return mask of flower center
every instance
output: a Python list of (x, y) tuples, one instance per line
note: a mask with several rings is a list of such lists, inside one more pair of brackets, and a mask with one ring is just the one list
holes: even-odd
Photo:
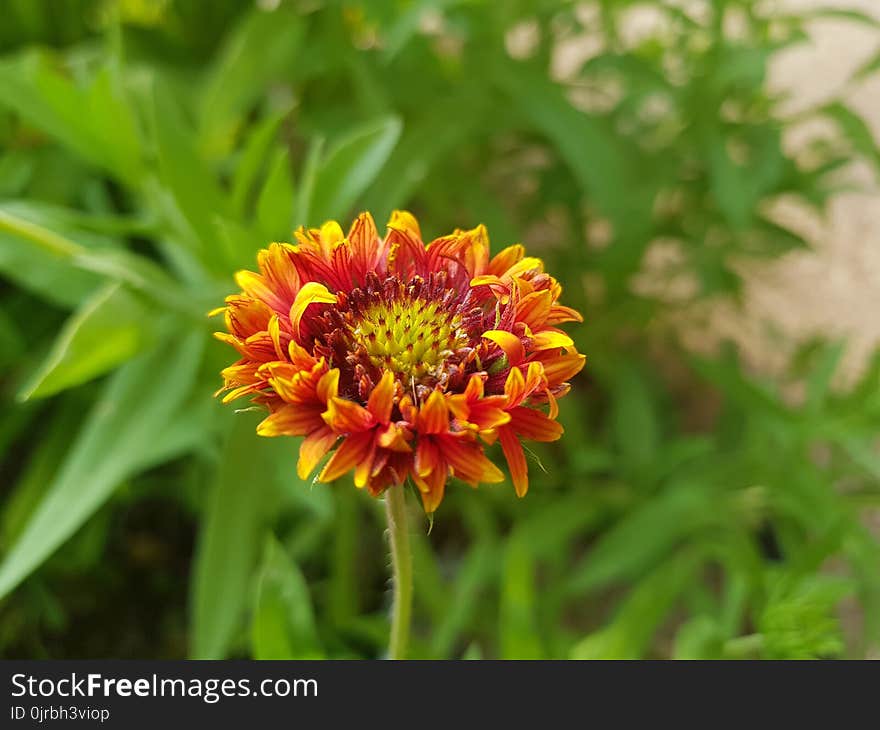
[(348, 336), (354, 349), (361, 346), (375, 367), (387, 369), (418, 381), (427, 376), (436, 374), (439, 365), (468, 341), (467, 335), (461, 328), (462, 316), (449, 311), (436, 302), (406, 297), (389, 301), (378, 301), (365, 308), (348, 326)]

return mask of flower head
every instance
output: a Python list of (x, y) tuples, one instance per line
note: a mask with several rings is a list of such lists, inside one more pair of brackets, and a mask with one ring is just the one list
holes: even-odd
[(499, 441), (517, 494), (522, 497), (528, 489), (527, 463), (520, 440), (553, 441), (562, 435), (556, 399), (568, 392), (568, 380), (583, 367), (584, 358), (557, 324), (582, 320), (576, 311), (558, 303), (562, 288), (537, 258), (527, 257), (521, 244), (508, 247), (490, 259), (487, 231), (483, 225), (423, 243), (417, 221), (410, 213), (398, 211), (391, 216), (386, 237), (380, 237), (370, 213), (362, 213), (345, 236), (337, 222), (295, 232), (297, 244), (273, 243), (258, 254), (259, 273), (243, 270), (235, 276), (242, 293), (228, 297), (223, 311), (228, 331), (215, 336), (236, 348), (241, 359), (223, 371), (225, 402), (247, 395), (270, 411), (257, 430), (263, 436), (303, 436), (297, 471), (304, 479), (331, 453), (316, 478), (327, 483), (353, 470), (355, 484), (377, 494), (410, 478), (420, 491), (426, 511), (433, 512), (441, 502), (450, 475), (472, 485), (503, 481), (504, 475), (484, 454), (484, 445)]

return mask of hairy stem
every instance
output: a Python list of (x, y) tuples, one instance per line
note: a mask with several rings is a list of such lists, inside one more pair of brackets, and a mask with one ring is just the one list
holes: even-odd
[(411, 620), (413, 588), (412, 569), (412, 559), (406, 514), (405, 485), (393, 485), (385, 491), (385, 502), (390, 546), (393, 587), (393, 602), (389, 652), (389, 659), (403, 659), (406, 655)]

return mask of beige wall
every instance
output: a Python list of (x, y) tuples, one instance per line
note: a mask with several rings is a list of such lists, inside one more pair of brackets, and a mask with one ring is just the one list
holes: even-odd
[[(793, 342), (819, 335), (846, 338), (849, 342), (845, 371), (854, 375), (880, 341), (880, 196), (874, 175), (866, 166), (853, 166), (853, 174), (870, 189), (866, 192), (840, 194), (833, 202), (826, 221), (815, 219), (791, 204), (777, 206), (778, 216), (793, 228), (807, 235), (815, 251), (793, 253), (771, 265), (750, 266), (745, 312), (722, 306), (713, 318), (719, 331), (739, 341), (751, 362), (762, 370), (774, 371), (784, 364), (785, 356)], [(850, 74), (880, 50), (880, 31), (841, 20), (816, 20), (811, 29), (812, 43), (781, 53), (773, 63), (770, 82), (774, 89), (791, 91), (792, 99), (787, 111), (796, 111), (841, 95), (870, 125), (876, 138), (880, 140), (880, 74), (849, 88), (846, 83)], [(880, 18), (880, 0), (789, 0), (786, 5), (796, 8), (833, 6), (860, 10)], [(793, 151), (817, 129), (805, 126), (790, 133), (786, 142)]]

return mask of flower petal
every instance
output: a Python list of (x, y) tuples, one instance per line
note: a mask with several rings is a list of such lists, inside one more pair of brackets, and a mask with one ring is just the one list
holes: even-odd
[(569, 336), (564, 333), (552, 330), (544, 330), (534, 334), (531, 339), (531, 348), (537, 351), (542, 350), (564, 348), (569, 348), (573, 346), (573, 341)]
[(449, 428), (449, 418), (448, 409), (445, 398), (441, 392), (436, 390), (430, 394), (428, 398), (419, 410), (418, 417), (418, 429), (420, 433), (431, 434), (437, 434), (447, 432)]
[(501, 277), (504, 274), (517, 263), (525, 257), (525, 248), (520, 244), (515, 244), (504, 249), (494, 256), (489, 264), (488, 273)]
[(438, 470), (432, 472), (425, 477), (421, 477), (417, 475), (413, 475), (413, 480), (419, 490), (422, 499), (425, 512), (429, 514), (433, 513), (438, 507), (442, 501), (445, 492), (445, 488), (448, 475), (445, 470)]
[(476, 426), (479, 431), (487, 431), (509, 422), (511, 417), (504, 407), (507, 401), (506, 396), (490, 396), (470, 404), (469, 415), (465, 421)]
[(544, 326), (549, 315), (552, 301), (552, 295), (550, 291), (546, 290), (536, 291), (528, 294), (518, 301), (516, 305), (516, 321), (525, 324), (528, 328), (536, 329)]
[(528, 492), (528, 469), (523, 449), (521, 444), (510, 426), (498, 429), (499, 440), (508, 465), (517, 496), (522, 497)]
[(244, 339), (253, 333), (268, 329), (269, 321), (275, 313), (264, 301), (247, 296), (235, 295), (226, 298), (226, 307), (218, 311), (225, 311), (225, 319), (228, 331)]
[(488, 339), (496, 344), (503, 350), (507, 357), (510, 364), (514, 366), (522, 362), (525, 357), (525, 350), (519, 337), (511, 332), (500, 330), (490, 330), (482, 333), (483, 338)]
[(323, 375), (317, 385), (316, 392), (321, 402), (326, 403), (337, 396), (340, 373), (339, 368), (334, 368)]
[(348, 265), (353, 284), (357, 286), (363, 285), (368, 271), (374, 270), (377, 259), (381, 253), (380, 244), (384, 249), (384, 242), (380, 242), (376, 226), (372, 216), (368, 211), (359, 215), (352, 225), (348, 237), (348, 246), (349, 250)]
[(434, 441), (429, 437), (424, 437), (419, 439), (416, 449), (413, 465), (414, 465), (414, 474), (424, 477), (435, 471), (446, 471), (446, 465)]
[(339, 436), (328, 427), (324, 426), (310, 434), (304, 439), (300, 447), (297, 469), (298, 476), (302, 479), (307, 479), (319, 462), (330, 451)]
[(412, 450), (406, 439), (412, 436), (405, 430), (396, 424), (390, 423), (376, 428), (376, 441), (378, 445), (384, 449), (396, 452), (404, 453), (413, 451)]
[(297, 294), (295, 299), (290, 308), (289, 316), (292, 329), (298, 339), (300, 335), (300, 326), (302, 317), (308, 306), (314, 303), (321, 303), (334, 304), (338, 301), (336, 295), (330, 293), (324, 285), (311, 281), (304, 285)]
[(396, 383), (394, 375), (391, 371), (385, 371), (380, 381), (373, 389), (368, 399), (367, 408), (375, 418), (376, 422), (386, 424), (389, 422), (391, 413), (394, 403), (394, 397), (396, 390)]
[(321, 226), (320, 233), (320, 241), (325, 253), (329, 253), (333, 248), (337, 244), (344, 239), (344, 234), (342, 229), (338, 222), (334, 220), (328, 220)]
[(354, 483), (357, 488), (362, 488), (366, 486), (370, 479), (372, 472), (373, 464), (376, 453), (375, 439), (373, 439), (366, 453), (358, 462), (355, 467), (354, 474)]
[(373, 431), (365, 431), (345, 437), (317, 478), (322, 482), (332, 482), (368, 458), (373, 445)]
[(360, 433), (372, 428), (375, 424), (375, 419), (370, 412), (355, 402), (337, 396), (329, 399), (327, 403), (327, 409), (323, 414), (324, 421), (337, 433)]
[(556, 385), (567, 381), (579, 372), (583, 367), (586, 359), (584, 355), (575, 352), (545, 360), (543, 361), (544, 373), (550, 386)]
[(455, 476), (476, 487), (479, 483), (496, 483), (504, 480), (504, 474), (485, 455), (478, 443), (466, 440), (462, 437), (449, 435), (438, 436), (438, 443), (443, 457), (452, 469)]
[(406, 233), (415, 239), (421, 240), (421, 231), (417, 220), (410, 212), (401, 210), (394, 210), (391, 215), (388, 224), (388, 228)]
[(509, 411), (510, 417), (510, 427), (521, 437), (527, 440), (542, 442), (550, 442), (560, 439), (564, 429), (557, 421), (553, 420), (541, 411), (520, 406)]
[(257, 435), (269, 437), (283, 435), (298, 436), (307, 434), (323, 426), (321, 415), (324, 405), (306, 406), (298, 404), (285, 404), (282, 408), (266, 417), (257, 427)]
[(526, 385), (521, 369), (515, 367), (510, 369), (504, 388), (505, 393), (511, 405), (518, 405), (524, 397), (526, 392)]
[(583, 316), (577, 310), (558, 304), (554, 304), (551, 308), (546, 324), (551, 325), (574, 321), (575, 322), (583, 322)]

